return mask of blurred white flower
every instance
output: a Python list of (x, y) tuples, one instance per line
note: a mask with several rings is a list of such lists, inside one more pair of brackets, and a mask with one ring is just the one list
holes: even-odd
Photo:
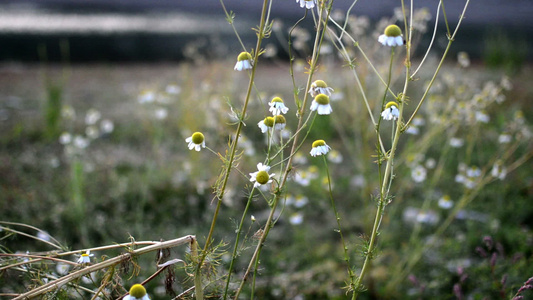
[(506, 168), (503, 166), (501, 161), (497, 161), (493, 166), (491, 173), (492, 176), (501, 180), (505, 179), (507, 172)]
[(412, 179), (416, 182), (418, 183), (423, 182), (426, 178), (426, 174), (427, 174), (426, 170), (423, 166), (419, 165), (418, 165), (412, 170), (411, 175)]
[(463, 146), (464, 144), (464, 143), (463, 139), (454, 137), (452, 137), (449, 142), (450, 146), (454, 148), (459, 148)]
[(94, 256), (94, 254), (91, 254), (89, 249), (88, 251), (87, 249), (86, 253), (82, 254), (81, 255), (77, 261), (78, 264), (85, 264), (90, 263), (90, 257)]
[(333, 163), (335, 163), (337, 164), (342, 162), (343, 161), (343, 157), (341, 153), (339, 151), (335, 150), (331, 150), (329, 155), (328, 156), (328, 160)]
[(113, 132), (114, 128), (114, 124), (111, 120), (105, 119), (101, 121), (100, 125), (100, 129), (104, 134), (108, 134), (112, 132)]
[(302, 224), (303, 220), (303, 214), (299, 212), (295, 212), (297, 213), (294, 213), (290, 216), (289, 221), (292, 225), (298, 225)]
[(461, 67), (465, 68), (469, 67), (470, 63), (470, 59), (468, 53), (461, 51), (460, 53), (459, 51), (457, 58), (458, 62)]
[(296, 0), (297, 3), (299, 3), (301, 8), (305, 7), (307, 9), (311, 9), (315, 7), (316, 0)]
[(95, 126), (93, 125), (89, 125), (91, 126), (86, 127), (85, 132), (86, 136), (90, 139), (95, 139), (99, 137), (100, 133), (99, 129)]
[(84, 149), (88, 147), (90, 143), (91, 142), (87, 139), (79, 135), (76, 135), (73, 140), (73, 144), (75, 148), (80, 149)]
[(443, 209), (449, 209), (453, 207), (454, 203), (451, 199), (449, 195), (445, 195), (439, 199), (438, 202), (438, 206)]
[(182, 88), (177, 85), (171, 84), (166, 86), (165, 91), (167, 94), (176, 95), (180, 94)]
[(309, 186), (311, 179), (306, 171), (299, 171), (295, 173), (294, 177), (294, 181), (299, 184), (303, 186)]
[(156, 94), (154, 91), (150, 90), (143, 90), (139, 95), (137, 99), (140, 104), (151, 103), (155, 101), (156, 99)]
[(86, 114), (85, 117), (85, 124), (88, 125), (93, 125), (101, 118), (101, 114), (98, 110), (94, 109), (89, 109)]
[(167, 118), (168, 114), (168, 110), (165, 108), (157, 108), (154, 113), (155, 118), (159, 120), (163, 120)]
[(505, 144), (510, 143), (512, 138), (511, 135), (504, 133), (502, 134), (500, 134), (498, 138), (498, 142), (501, 144)]
[(485, 113), (481, 111), (476, 111), (475, 115), (476, 121), (483, 123), (488, 123), (490, 121), (490, 117)]
[(297, 195), (294, 200), (294, 207), (299, 208), (301, 208), (305, 206), (308, 202), (308, 198), (303, 195)]
[(63, 132), (60, 136), (59, 138), (59, 142), (63, 145), (66, 145), (71, 143), (72, 141), (72, 136), (71, 134), (67, 132)]

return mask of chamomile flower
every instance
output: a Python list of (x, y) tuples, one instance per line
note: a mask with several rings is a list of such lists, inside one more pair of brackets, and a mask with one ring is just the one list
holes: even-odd
[(234, 70), (240, 71), (248, 69), (252, 69), (253, 61), (252, 56), (247, 52), (241, 52), (238, 56), (236, 66), (235, 64)]
[(438, 206), (443, 209), (449, 209), (453, 207), (454, 203), (451, 199), (449, 195), (445, 195), (439, 199), (438, 202)]
[(332, 109), (330, 103), (329, 96), (328, 96), (324, 94), (318, 94), (314, 99), (312, 102), (310, 109), (311, 111), (315, 111), (316, 110), (319, 115), (329, 115), (332, 111)]
[(282, 131), (281, 130), (285, 129), (286, 124), (286, 120), (284, 116), (282, 115), (278, 115), (274, 117), (274, 129)]
[(503, 166), (501, 161), (497, 161), (493, 166), (493, 167), (491, 171), (491, 175), (495, 178), (497, 178), (501, 180), (505, 179), (507, 172), (506, 168)]
[(426, 178), (427, 173), (425, 168), (422, 166), (419, 165), (412, 169), (411, 176), (414, 181), (418, 183), (423, 182)]
[(274, 97), (269, 104), (270, 108), (269, 109), (270, 112), (275, 116), (282, 114), (286, 114), (288, 112), (289, 108), (285, 106), (283, 100), (279, 97)]
[(272, 177), (276, 175), (274, 174), (268, 174), (270, 167), (261, 163), (257, 164), (258, 171), (251, 173), (249, 173), (251, 182), (254, 182), (254, 187), (256, 188), (261, 186), (272, 182)]
[(403, 45), (403, 38), (401, 28), (396, 25), (391, 25), (387, 26), (383, 34), (379, 36), (378, 41), (379, 42), (385, 46), (391, 46), (389, 47), (399, 46)]
[(135, 284), (130, 288), (129, 293), (130, 294), (126, 296), (122, 299), (124, 300), (150, 300), (150, 298), (147, 293), (145, 287), (140, 284)]
[(82, 254), (81, 255), (78, 260), (77, 263), (80, 264), (86, 264), (90, 263), (90, 257), (94, 256), (94, 254), (91, 254), (89, 249), (88, 251), (87, 249), (86, 253)]
[(324, 94), (331, 97), (331, 93), (334, 91), (333, 88), (327, 86), (327, 84), (322, 80), (315, 80), (311, 85), (311, 89), (307, 92), (313, 97), (315, 97), (320, 94)]
[(302, 213), (298, 212), (294, 213), (289, 217), (289, 222), (293, 225), (298, 225), (302, 224), (303, 220), (303, 216)]
[(185, 140), (188, 144), (189, 151), (190, 150), (195, 149), (196, 151), (200, 151), (201, 149), (206, 147), (205, 143), (205, 139), (204, 135), (200, 132), (195, 132), (189, 137)]
[(316, 140), (312, 145), (312, 149), (310, 153), (312, 155), (311, 156), (315, 157), (320, 155), (324, 155), (328, 153), (331, 149), (330, 146), (327, 145), (324, 140)]
[(297, 3), (300, 3), (301, 8), (303, 8), (305, 6), (306, 9), (311, 9), (315, 7), (316, 1), (317, 0), (296, 0)]
[(274, 118), (272, 117), (266, 117), (265, 119), (261, 121), (257, 124), (259, 128), (260, 128), (262, 133), (266, 133), (268, 130), (268, 129), (273, 127), (274, 125)]
[(385, 120), (397, 120), (399, 116), (399, 112), (397, 103), (393, 101), (391, 101), (386, 104), (385, 108), (381, 114), (382, 118)]

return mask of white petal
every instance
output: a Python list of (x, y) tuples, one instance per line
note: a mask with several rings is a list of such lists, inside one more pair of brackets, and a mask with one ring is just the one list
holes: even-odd
[(315, 111), (319, 106), (318, 102), (317, 102), (314, 100), (313, 99), (310, 109), (311, 111)]

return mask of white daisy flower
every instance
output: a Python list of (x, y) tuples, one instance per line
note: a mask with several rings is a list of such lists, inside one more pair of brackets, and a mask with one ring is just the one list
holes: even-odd
[(279, 97), (274, 97), (269, 104), (270, 108), (269, 109), (270, 112), (275, 116), (282, 114), (286, 114), (288, 112), (289, 108), (285, 106), (283, 100)]
[(386, 104), (385, 108), (381, 114), (382, 118), (385, 120), (397, 120), (399, 116), (399, 112), (397, 103), (393, 101), (391, 101)]
[(451, 199), (449, 195), (445, 195), (439, 199), (438, 202), (438, 206), (443, 209), (449, 209), (453, 207), (454, 203)]
[(273, 127), (274, 125), (274, 118), (272, 117), (266, 117), (265, 119), (261, 121), (257, 124), (259, 128), (260, 128), (262, 133), (266, 133), (268, 130), (268, 129)]
[(303, 220), (303, 215), (299, 212), (295, 212), (297, 213), (293, 213), (289, 218), (289, 222), (293, 225), (298, 225), (302, 224)]
[(315, 157), (320, 155), (324, 155), (328, 153), (331, 149), (330, 146), (327, 145), (324, 140), (317, 140), (313, 142), (311, 153), (310, 151), (311, 156)]
[(311, 9), (315, 7), (316, 1), (317, 0), (296, 0), (297, 3), (300, 3), (301, 8), (303, 8), (305, 6), (306, 9)]
[(310, 109), (311, 111), (315, 111), (316, 110), (319, 115), (329, 115), (332, 111), (332, 109), (330, 103), (329, 96), (328, 96), (324, 94), (320, 94), (316, 96), (312, 102)]
[(454, 137), (452, 137), (449, 142), (451, 147), (455, 148), (459, 148), (463, 146), (464, 144), (464, 143), (463, 139)]
[(512, 138), (511, 135), (510, 135), (506, 133), (502, 133), (504, 134), (500, 134), (498, 138), (498, 142), (502, 144), (510, 143)]
[(295, 198), (294, 202), (294, 206), (297, 208), (301, 208), (305, 206), (308, 202), (308, 198), (303, 195), (297, 195)]
[(389, 47), (399, 46), (403, 45), (403, 38), (401, 30), (397, 25), (391, 25), (387, 26), (383, 34), (379, 36), (378, 41), (379, 42), (385, 46), (391, 46)]
[(481, 111), (476, 111), (475, 113), (475, 117), (476, 121), (483, 123), (488, 123), (490, 120), (490, 118), (485, 112)]
[(328, 156), (328, 160), (333, 163), (335, 163), (337, 164), (342, 162), (343, 161), (343, 157), (341, 153), (339, 151), (335, 150), (331, 150), (331, 152)]
[(189, 137), (185, 140), (188, 144), (189, 151), (190, 150), (195, 149), (196, 151), (200, 151), (201, 149), (206, 147), (205, 143), (205, 139), (204, 135), (200, 132), (194, 132), (191, 137)]
[(86, 126), (87, 125), (93, 125), (101, 118), (101, 114), (98, 110), (94, 109), (89, 109), (86, 114), (85, 119)]
[(505, 179), (507, 172), (506, 168), (504, 167), (503, 166), (501, 161), (497, 161), (494, 165), (491, 171), (491, 174), (492, 176), (501, 180)]
[(252, 69), (253, 64), (253, 60), (251, 55), (247, 52), (241, 52), (238, 57), (237, 60), (237, 62), (234, 68), (234, 70), (240, 71), (248, 69)]
[(312, 83), (310, 90), (307, 92), (313, 97), (315, 97), (320, 94), (324, 94), (328, 96), (331, 96), (332, 92), (334, 91), (333, 88), (327, 86), (327, 84), (322, 80), (317, 80)]
[(294, 177), (294, 181), (299, 184), (303, 186), (309, 186), (310, 183), (312, 178), (310, 177), (308, 172), (304, 171), (299, 171), (298, 173), (297, 171)]
[(90, 263), (90, 257), (94, 256), (94, 254), (91, 254), (89, 249), (88, 251), (87, 249), (86, 253), (82, 254), (81, 255), (78, 260), (77, 263), (80, 264), (85, 264)]
[(412, 179), (416, 182), (418, 183), (423, 182), (426, 178), (427, 173), (425, 168), (422, 166), (418, 165), (412, 170), (411, 175)]
[(130, 288), (129, 293), (130, 294), (126, 296), (122, 299), (124, 300), (150, 300), (150, 298), (147, 294), (146, 289), (140, 284), (135, 284)]
[(276, 115), (274, 118), (274, 129), (277, 130), (281, 131), (281, 130), (285, 129), (286, 125), (286, 120), (284, 116), (282, 115)]
[(257, 164), (258, 171), (251, 173), (249, 173), (251, 182), (254, 182), (254, 187), (256, 188), (261, 186), (272, 182), (272, 177), (276, 175), (274, 174), (268, 174), (270, 167), (261, 163)]

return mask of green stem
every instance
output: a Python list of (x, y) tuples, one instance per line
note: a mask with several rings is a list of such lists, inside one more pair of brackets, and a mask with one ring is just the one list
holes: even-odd
[(273, 227), (274, 213), (278, 204), (281, 192), (288, 178), (289, 174), (292, 169), (292, 160), (297, 149), (299, 132), (303, 125), (303, 117), (309, 95), (307, 92), (310, 88), (320, 51), (319, 47), (323, 39), (325, 30), (323, 30), (327, 24), (333, 1), (330, 1), (327, 10), (327, 14), (325, 19), (323, 22), (324, 4), (320, 4), (320, 12), (312, 58), (311, 58), (309, 74), (305, 91), (306, 91), (303, 102), (298, 114), (299, 119), (297, 128), (297, 132), (294, 137), (292, 146), (286, 168), (279, 186), (272, 202), (271, 210), (266, 223), (265, 228), (252, 257), (249, 265), (243, 276), (241, 283), (236, 292), (235, 299), (238, 299), (238, 297), (241, 292), (247, 277), (252, 268), (256, 265), (258, 258), (270, 229)]
[(349, 277), (350, 277), (350, 285), (353, 290), (355, 290), (354, 281), (355, 275), (350, 265), (350, 258), (348, 252), (348, 248), (345, 241), (341, 228), (341, 219), (337, 210), (335, 203), (334, 198), (332, 194), (331, 179), (327, 162), (325, 154), (323, 157), (324, 164), (326, 168), (326, 172), (328, 180), (328, 191), (331, 202), (331, 204), (335, 217), (337, 224), (337, 230), (340, 236), (341, 242), (343, 247), (344, 255), (344, 259), (346, 263)]
[(252, 188), (252, 189), (248, 198), (248, 200), (242, 215), (240, 223), (238, 228), (232, 256), (231, 262), (229, 267), (223, 299), (227, 299), (227, 296), (232, 272), (235, 260), (236, 260), (238, 246), (242, 229), (245, 219), (247, 212), (252, 201), (253, 196), (254, 194), (255, 188)]
[[(205, 244), (204, 250), (199, 260), (195, 275), (196, 276), (200, 277), (203, 263), (208, 253), (209, 248), (220, 209), (228, 180), (232, 169), (238, 142), (242, 128), (245, 125), (242, 119), (245, 116), (251, 93), (254, 83), (255, 73), (260, 53), (261, 43), (264, 36), (264, 31), (266, 22), (265, 17), (267, 8), (268, 0), (264, 0), (262, 10), (257, 42), (254, 54), (254, 59), (246, 96), (241, 115), (241, 119), (238, 124), (236, 131), (234, 140), (231, 147), (229, 160), (228, 160), (222, 184), (217, 194), (217, 203), (208, 235)], [(202, 299), (198, 297), (198, 293), (196, 291), (197, 299)]]

